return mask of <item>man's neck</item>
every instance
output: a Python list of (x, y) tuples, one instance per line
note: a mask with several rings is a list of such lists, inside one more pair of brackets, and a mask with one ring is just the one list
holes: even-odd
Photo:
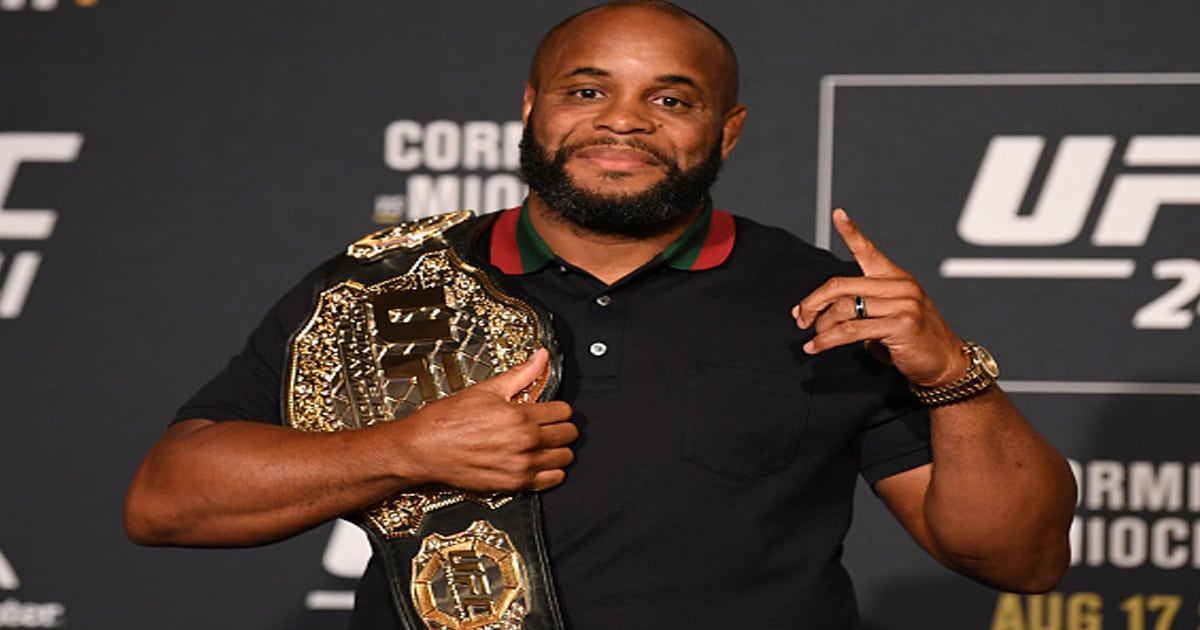
[(531, 191), (528, 204), (529, 218), (532, 226), (554, 254), (566, 262), (587, 272), (606, 284), (612, 284), (644, 265), (668, 247), (688, 229), (703, 207), (698, 206), (679, 225), (660, 235), (641, 239), (623, 236), (596, 234), (570, 222), (548, 207), (540, 197)]

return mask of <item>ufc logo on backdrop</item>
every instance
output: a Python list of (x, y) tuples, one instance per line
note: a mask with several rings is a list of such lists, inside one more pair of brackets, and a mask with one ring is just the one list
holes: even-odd
[[(991, 139), (957, 228), (960, 236), (969, 243), (985, 246), (1049, 246), (1067, 244), (1080, 236), (1117, 143), (1113, 136), (1066, 136), (1060, 143), (1031, 215), (1018, 214), (1046, 142), (1041, 136), (997, 136)], [(1090, 241), (1098, 246), (1144, 246), (1161, 205), (1200, 205), (1200, 174), (1126, 173), (1117, 175), (1099, 214), (1099, 220)], [(1131, 167), (1200, 167), (1200, 136), (1133, 136), (1123, 156), (1122, 164)]]
[[(1200, 173), (1175, 172), (1183, 168), (1200, 168), (1200, 136), (1132, 136), (1116, 165), (1118, 170), (1103, 200), (1097, 198), (1106, 174), (1113, 162), (1117, 139), (1112, 136), (1066, 136), (1059, 142), (1040, 190), (1029, 189), (1045, 147), (1045, 136), (996, 136), (990, 141), (956, 228), (963, 241), (981, 247), (1051, 247), (1070, 244), (1082, 236), (1093, 208), (1098, 208), (1094, 227), (1088, 237), (1089, 244), (1098, 248), (1145, 246), (1163, 206), (1200, 206)], [(1138, 265), (1132, 258), (950, 258), (943, 261), (940, 273), (945, 277), (984, 277), (1129, 279)], [(1155, 261), (1151, 269), (1155, 279), (1178, 281), (1172, 288), (1137, 310), (1131, 323), (1138, 329), (1187, 329), (1195, 322), (1200, 296), (1200, 259), (1170, 258)], [(1031, 213), (1021, 213), (1023, 199), (1036, 194)], [(1167, 169), (1171, 172), (1147, 172), (1146, 168)], [(1120, 172), (1120, 168), (1138, 168), (1138, 172)]]
[[(366, 568), (372, 553), (371, 546), (364, 531), (340, 518), (334, 522), (330, 537), (322, 557), (322, 566), (331, 576), (352, 580), (361, 577)], [(354, 590), (309, 590), (305, 600), (305, 607), (311, 610), (348, 610), (354, 607)], [(346, 586), (352, 586), (352, 582)]]
[[(66, 626), (66, 606), (61, 602), (34, 602), (22, 601), (9, 592), (0, 601), (0, 628), (54, 628)], [(22, 585), (14, 569), (2, 552), (0, 552), (0, 591), (15, 591)]]
[(15, 571), (2, 552), (0, 552), (0, 590), (17, 590), (20, 586), (20, 582)]
[[(53, 209), (16, 209), (6, 207), (9, 193), (21, 162), (74, 162), (84, 141), (81, 133), (0, 133), (0, 241), (40, 241), (50, 239), (59, 214)], [(0, 319), (15, 319), (20, 316), (41, 262), (41, 252), (26, 249), (12, 254), (0, 248)]]

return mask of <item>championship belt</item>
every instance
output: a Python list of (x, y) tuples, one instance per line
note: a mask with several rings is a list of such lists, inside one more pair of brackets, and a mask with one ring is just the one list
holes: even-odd
[[(543, 346), (552, 352), (548, 368), (515, 399), (519, 403), (549, 400), (558, 386), (561, 364), (547, 315), (540, 306), (504, 291), (482, 266), (472, 265), (471, 244), (480, 222), (467, 210), (391, 227), (361, 239), (328, 268), (311, 316), (290, 340), (284, 396), (284, 415), (289, 425), (300, 430), (329, 432), (358, 429), (381, 422), (398, 421), (425, 405), (520, 364)], [(445, 486), (425, 486), (400, 493), (348, 518), (365, 529), (386, 571), (392, 599), (404, 627), (409, 630), (538, 630), (563, 628), (542, 535), (540, 504), (537, 493), (483, 495)]]

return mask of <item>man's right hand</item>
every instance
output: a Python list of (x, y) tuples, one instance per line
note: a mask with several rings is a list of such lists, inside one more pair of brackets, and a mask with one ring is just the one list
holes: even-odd
[(480, 492), (540, 490), (562, 483), (574, 453), (566, 446), (578, 437), (570, 406), (562, 402), (519, 404), (513, 398), (544, 371), (549, 356), (542, 350), (525, 363), (429, 405), (401, 420), (377, 424), (362, 430), (316, 433), (252, 421), (192, 419), (172, 424), (144, 460), (132, 481), (126, 503), (125, 522), (129, 538), (143, 544), (206, 545), (255, 545), (279, 540), (414, 486), (438, 483)]
[(521, 404), (513, 401), (520, 392), (543, 374), (550, 358), (545, 349), (535, 352), (528, 361), (443, 399), (429, 404), (413, 415), (390, 424), (402, 447), (402, 461), (396, 461), (401, 477), (416, 483), (439, 483), (463, 489), (486, 492), (499, 491), (542, 490), (561, 484), (565, 477), (564, 468), (574, 460), (574, 454), (568, 445), (578, 437), (578, 429), (569, 420), (573, 411), (567, 403), (559, 401)]

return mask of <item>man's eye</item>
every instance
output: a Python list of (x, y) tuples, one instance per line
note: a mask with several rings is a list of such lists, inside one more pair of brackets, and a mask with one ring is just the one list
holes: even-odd
[(584, 99), (593, 99), (598, 98), (600, 94), (599, 94), (598, 90), (589, 88), (574, 90), (573, 94), (578, 97)]
[(656, 99), (659, 104), (670, 109), (686, 107), (688, 104), (684, 101), (678, 98), (669, 96), (663, 96)]

